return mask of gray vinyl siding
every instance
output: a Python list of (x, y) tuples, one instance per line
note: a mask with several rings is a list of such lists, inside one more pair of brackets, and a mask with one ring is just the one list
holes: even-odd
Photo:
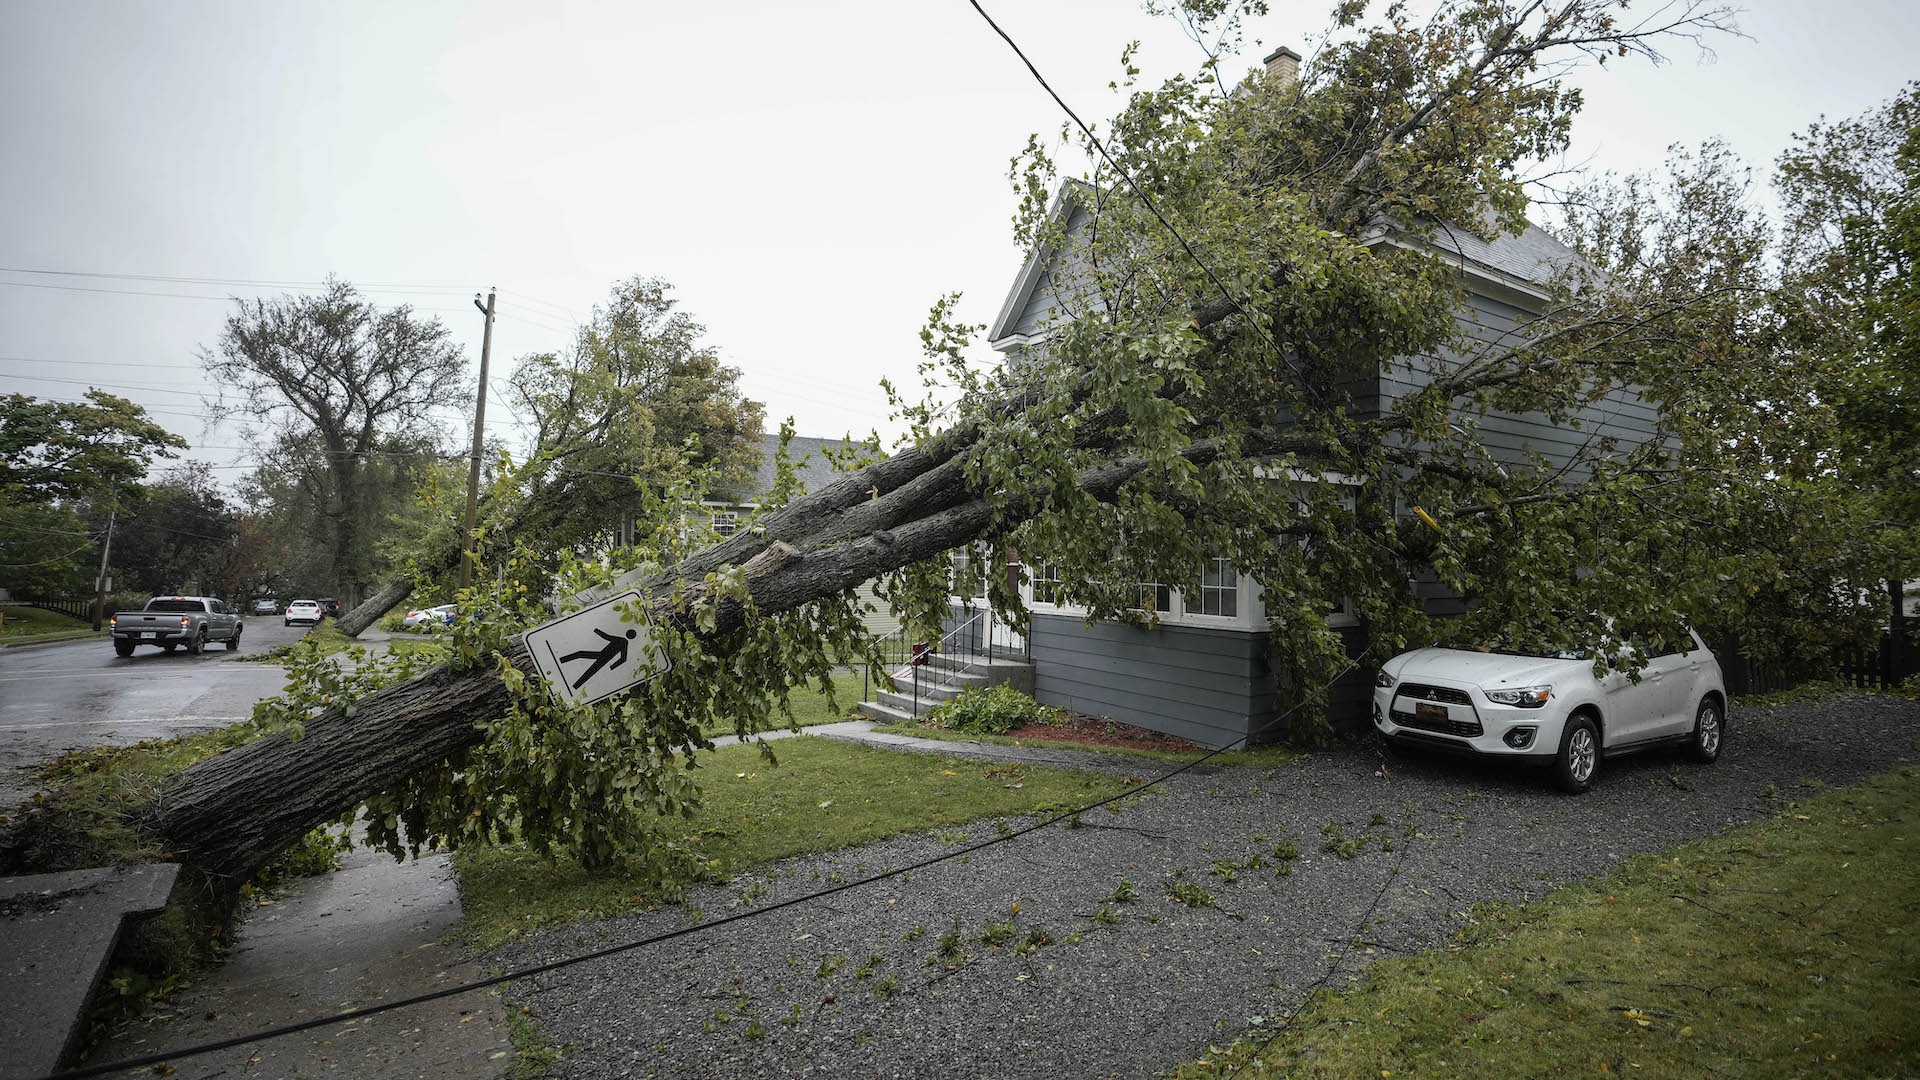
[(1188, 739), (1209, 748), (1224, 746), (1266, 724), (1274, 716), (1275, 678), (1268, 658), (1269, 634), (1262, 632), (1232, 631), (1165, 625), (1150, 629), (1101, 622), (1089, 627), (1078, 617), (1034, 614), (1028, 634), (1038, 700), (1085, 714), (1099, 716)]
[[(1271, 635), (1265, 631), (1223, 630), (1165, 624), (1150, 628), (1098, 623), (1089, 628), (1079, 617), (1033, 614), (1028, 632), (1038, 701), (1184, 738), (1212, 749), (1256, 733), (1255, 744), (1277, 741), (1290, 725), (1276, 722), (1280, 685), (1271, 654)], [(1338, 678), (1329, 690), (1325, 716), (1336, 729), (1354, 729), (1368, 722), (1373, 667), (1362, 665)], [(1363, 647), (1359, 629), (1342, 630), (1350, 655)]]
[(1072, 294), (1073, 267), (1081, 265), (1072, 241), (1091, 220), (1087, 211), (1076, 206), (1072, 211), (1067, 230), (1069, 251), (1064, 256), (1056, 255), (1036, 283), (1012, 326), (1012, 332), (1021, 335), (1037, 335), (1045, 330), (1048, 322), (1062, 306), (1062, 300)]
[(1014, 333), (1022, 335), (1036, 335), (1044, 329), (1049, 318), (1061, 305), (1055, 293), (1053, 274), (1044, 271), (1014, 324)]
[[(1534, 454), (1542, 456), (1549, 468), (1556, 468), (1584, 452), (1591, 456), (1600, 439), (1613, 438), (1620, 453), (1653, 437), (1658, 417), (1657, 407), (1630, 388), (1616, 388), (1577, 414), (1579, 428), (1555, 424), (1538, 411), (1521, 414), (1493, 412), (1477, 419), (1479, 440), (1496, 460), (1509, 468), (1531, 468)], [(1476, 340), (1489, 346), (1520, 339), (1522, 312), (1507, 303), (1477, 294), (1469, 294), (1461, 313), (1463, 328)], [(1438, 359), (1416, 359), (1382, 375), (1380, 390), (1382, 408), (1423, 388), (1460, 362), (1456, 356)], [(1577, 470), (1567, 478), (1578, 482), (1585, 475)]]

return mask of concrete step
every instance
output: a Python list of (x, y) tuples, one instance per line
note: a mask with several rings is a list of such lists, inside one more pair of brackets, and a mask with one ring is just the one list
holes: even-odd
[(935, 654), (927, 657), (927, 667), (939, 670), (960, 670), (977, 671), (992, 676), (998, 674), (1018, 671), (1031, 668), (1031, 661), (997, 656), (990, 657), (979, 654), (969, 656), (965, 654)]
[(857, 708), (863, 716), (878, 723), (893, 725), (914, 723), (915, 719), (911, 712), (901, 710), (877, 701), (869, 701), (858, 704)]
[(875, 699), (894, 708), (923, 714), (935, 706), (951, 700), (958, 696), (959, 691), (950, 689), (929, 688), (923, 685), (917, 706), (911, 691), (900, 693), (882, 691), (875, 694)]
[[(928, 691), (958, 691), (969, 688), (985, 688), (991, 685), (989, 675), (977, 671), (965, 672), (922, 666), (919, 670), (918, 685), (924, 695)], [(911, 694), (916, 684), (913, 668), (891, 670), (897, 691)]]
[(972, 658), (935, 655), (929, 658), (928, 668), (932, 670), (978, 676), (989, 686), (1007, 684), (1024, 693), (1032, 694), (1035, 686), (1035, 668), (1031, 661), (1001, 657), (976, 656)]
[(54, 1073), (74, 1052), (88, 1026), (89, 1007), (126, 920), (163, 911), (178, 874), (178, 864), (132, 864), (123, 866), (0, 879), (0, 955), (7, 957), (0, 975), (0, 1046), (7, 1048), (0, 1058), (0, 1077), (36, 1077)]

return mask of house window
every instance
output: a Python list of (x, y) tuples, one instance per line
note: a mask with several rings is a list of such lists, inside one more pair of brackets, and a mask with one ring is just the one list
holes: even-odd
[(1190, 611), (1194, 614), (1238, 618), (1238, 574), (1224, 558), (1209, 558), (1203, 566), (1198, 602)]
[(1033, 599), (1035, 603), (1059, 606), (1067, 602), (1058, 564), (1035, 564), (1033, 575)]
[(1167, 584), (1155, 582), (1141, 582), (1139, 589), (1139, 598), (1138, 605), (1140, 610), (1167, 613), (1172, 613), (1172, 590)]
[(712, 519), (712, 530), (721, 537), (728, 537), (734, 534), (738, 527), (738, 516), (736, 512), (730, 511), (720, 511), (713, 514)]
[[(953, 575), (953, 595), (966, 599), (985, 599), (988, 595), (988, 583), (985, 576), (985, 566), (977, 568), (973, 566), (969, 548), (954, 549), (952, 557)], [(970, 581), (968, 576), (978, 572), (978, 577)]]

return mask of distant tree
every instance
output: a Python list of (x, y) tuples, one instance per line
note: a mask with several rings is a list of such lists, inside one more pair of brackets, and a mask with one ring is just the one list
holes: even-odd
[(118, 585), (151, 593), (178, 592), (191, 582), (199, 592), (209, 592), (209, 570), (225, 565), (237, 533), (237, 516), (205, 462), (189, 461), (166, 470), (158, 479), (121, 504), (111, 559)]
[(335, 522), (344, 504), (361, 527), (363, 567), (375, 579), (395, 573), (400, 564), (391, 553), (396, 539), (415, 529), (408, 522), (421, 514), (414, 494), (423, 477), (448, 465), (429, 438), (380, 438), (355, 474), (355, 483), (349, 497), (339, 494), (330, 454), (314, 439), (284, 434), (263, 451), (259, 465), (240, 480), (241, 499), (253, 510), (278, 559), (285, 587), (304, 595), (344, 594), (336, 568)]
[(0, 488), (19, 501), (38, 502), (85, 499), (140, 480), (155, 458), (171, 457), (174, 450), (187, 448), (187, 442), (148, 419), (144, 407), (102, 391), (89, 389), (86, 403), (43, 401), (17, 393), (0, 397)]
[(705, 328), (677, 309), (664, 279), (636, 277), (614, 285), (607, 303), (578, 328), (570, 351), (522, 357), (510, 383), (510, 401), (535, 432), (520, 482), (528, 487), (527, 511), (520, 523), (546, 546), (582, 550), (605, 539), (610, 529), (643, 513), (647, 493), (683, 476), (688, 467), (711, 469), (715, 488), (737, 491), (750, 481), (760, 458), (764, 407), (739, 392), (739, 369), (722, 364), (714, 347), (700, 342)]
[[(748, 484), (760, 459), (764, 407), (740, 393), (738, 369), (721, 363), (716, 349), (700, 341), (705, 328), (677, 308), (668, 282), (636, 276), (613, 286), (607, 304), (595, 308), (567, 351), (524, 356), (510, 379), (507, 399), (534, 432), (522, 458), (490, 485), (482, 522), (481, 560), (499, 564), (516, 545), (550, 571), (561, 553), (582, 554), (605, 548), (623, 523), (649, 520), (648, 506), (672, 487), (691, 483), (734, 492)], [(340, 621), (340, 630), (357, 635), (423, 581), (448, 590), (462, 550), (457, 524), (464, 507), (463, 496), (442, 487), (431, 497), (442, 523), (422, 518), (405, 548), (407, 573), (396, 575), (367, 602)]]
[(381, 447), (393, 441), (432, 443), (440, 433), (433, 410), (469, 401), (462, 354), (438, 319), (419, 319), (407, 305), (383, 311), (364, 301), (350, 284), (332, 279), (323, 294), (237, 302), (216, 345), (200, 352), (204, 367), (222, 389), (221, 409), (268, 424), (280, 446), (306, 454), (312, 477), (325, 479), (307, 486), (325, 510), (316, 525), (328, 541), (332, 588), (355, 599), (375, 571), (373, 545), (379, 521), (364, 492)]
[(1776, 184), (1785, 214), (1783, 253), (1785, 286), (1797, 291), (1805, 313), (1800, 325), (1805, 348), (1844, 359), (1849, 379), (1829, 393), (1841, 439), (1836, 463), (1851, 483), (1876, 496), (1880, 516), (1906, 530), (1902, 564), (1887, 570), (1895, 578), (1920, 571), (1920, 265), (1920, 82), (1911, 82), (1891, 100), (1859, 116), (1812, 124), (1776, 162)]
[(89, 587), (107, 512), (116, 500), (137, 498), (141, 481), (151, 464), (188, 444), (149, 419), (143, 406), (98, 390), (88, 390), (82, 403), (39, 400), (23, 394), (0, 395), (0, 586), (26, 593), (80, 590)]
[(72, 507), (59, 503), (21, 500), (0, 489), (0, 586), (19, 596), (73, 592), (89, 588), (98, 558), (97, 535)]

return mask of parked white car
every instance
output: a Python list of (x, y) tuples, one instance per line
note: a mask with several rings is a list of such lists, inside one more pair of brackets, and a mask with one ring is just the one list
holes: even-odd
[(451, 624), (456, 608), (454, 604), (445, 604), (424, 609), (410, 610), (404, 618), (402, 624), (406, 630), (428, 630)]
[(1653, 655), (1636, 682), (1626, 671), (1611, 670), (1596, 678), (1591, 655), (1538, 656), (1455, 647), (1425, 648), (1389, 659), (1376, 677), (1373, 717), (1377, 731), (1389, 745), (1426, 747), (1460, 753), (1522, 760), (1551, 767), (1560, 786), (1573, 793), (1585, 792), (1593, 782), (1602, 758), (1662, 746), (1682, 746), (1698, 761), (1711, 763), (1720, 755), (1726, 735), (1726, 692), (1721, 668), (1696, 633), (1687, 651), (1672, 649)]
[(322, 619), (324, 614), (318, 603), (312, 600), (295, 600), (289, 603), (284, 614), (284, 625), (290, 626), (297, 622), (316, 626)]

